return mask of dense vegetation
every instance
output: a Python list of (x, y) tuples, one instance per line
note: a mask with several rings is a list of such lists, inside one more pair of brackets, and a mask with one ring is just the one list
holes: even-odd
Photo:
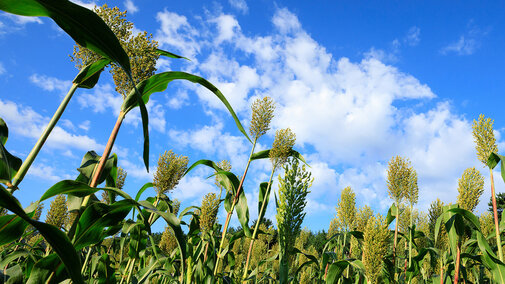
[[(38, 0), (10, 1), (0, 1), (0, 10), (20, 15), (50, 17), (77, 42), (72, 57), (79, 71), (71, 88), (38, 141), (24, 162), (7, 151), (8, 125), (0, 119), (0, 263), (0, 283), (242, 283), (283, 283), (505, 283), (505, 272), (501, 236), (505, 229), (497, 203), (503, 205), (503, 195), (496, 201), (492, 169), (502, 162), (502, 177), (505, 177), (505, 167), (496, 145), (491, 119), (480, 116), (473, 128), (478, 159), (491, 170), (491, 214), (486, 213), (477, 218), (473, 213), (484, 190), (484, 178), (476, 168), (469, 168), (463, 172), (458, 184), (458, 195), (453, 204), (446, 204), (436, 199), (426, 213), (416, 210), (419, 192), (417, 174), (407, 157), (392, 157), (388, 165), (386, 184), (392, 204), (385, 217), (366, 206), (356, 209), (356, 196), (351, 186), (343, 189), (328, 231), (315, 234), (301, 227), (305, 214), (306, 201), (313, 179), (303, 157), (294, 149), (296, 136), (289, 128), (277, 130), (271, 150), (255, 151), (256, 143), (270, 128), (276, 105), (269, 96), (253, 102), (249, 133), (245, 129), (222, 93), (208, 81), (195, 75), (176, 71), (156, 73), (156, 61), (161, 55), (179, 60), (185, 58), (158, 48), (158, 44), (146, 33), (132, 34), (133, 26), (117, 8), (99, 7), (93, 12), (65, 0), (52, 1)], [(135, 199), (122, 190), (127, 180), (127, 173), (117, 165), (122, 161), (111, 150), (123, 119), (132, 109), (139, 107), (142, 115), (145, 167), (149, 164), (149, 144), (147, 103), (152, 94), (164, 91), (172, 80), (187, 80), (207, 88), (225, 105), (240, 131), (252, 145), (247, 165), (232, 165), (226, 161), (200, 160), (188, 166), (188, 157), (167, 151), (159, 157), (154, 179), (138, 189)], [(125, 99), (102, 156), (92, 151), (85, 154), (74, 180), (63, 180), (50, 187), (39, 199), (24, 209), (14, 195), (23, 191), (21, 182), (77, 89), (94, 87), (105, 67), (111, 71), (118, 93)], [(220, 192), (205, 195), (200, 206), (180, 208), (180, 201), (171, 197), (180, 180), (195, 167), (210, 167)], [(260, 159), (268, 159), (272, 162), (269, 180), (259, 184), (258, 219), (251, 222), (243, 186), (250, 164)], [(151, 225), (161, 217), (167, 224), (163, 233), (151, 233)], [(276, 207), (276, 226), (264, 216), (268, 205)], [(45, 222), (40, 220), (44, 202), (52, 198)], [(236, 228), (228, 227), (234, 212), (241, 225)], [(218, 211), (225, 209), (227, 219), (217, 222)], [(144, 197), (145, 190), (155, 188), (156, 196)], [(280, 181), (277, 190), (271, 187), (275, 177)], [(275, 198), (273, 206), (269, 201), (272, 191)]]

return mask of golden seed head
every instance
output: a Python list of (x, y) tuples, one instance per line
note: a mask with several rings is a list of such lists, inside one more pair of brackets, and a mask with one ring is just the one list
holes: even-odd
[[(110, 8), (105, 4), (100, 7), (95, 7), (94, 12), (101, 17), (117, 37), (120, 43), (130, 58), (131, 70), (133, 79), (136, 84), (143, 80), (148, 78), (153, 75), (156, 70), (155, 64), (160, 55), (155, 51), (158, 47), (158, 42), (152, 39), (153, 35), (146, 32), (140, 33), (134, 36), (132, 33), (134, 24), (126, 20), (126, 11), (122, 12), (116, 7)], [(117, 63), (112, 63), (110, 73), (112, 74), (116, 87), (116, 91), (125, 97), (133, 87), (133, 85), (121, 67)], [(75, 62), (77, 68), (81, 69), (82, 67), (99, 60), (102, 56), (97, 54), (90, 50), (75, 44), (71, 60)]]
[(383, 265), (383, 259), (388, 255), (390, 233), (384, 217), (379, 214), (372, 216), (369, 221), (368, 221), (364, 231), (363, 248), (363, 265), (365, 266), (366, 276), (370, 283), (379, 283), (379, 278), (381, 274)]
[(295, 143), (296, 139), (296, 135), (292, 132), (290, 128), (282, 129), (276, 131), (276, 133), (272, 148), (269, 154), (269, 157), (272, 163), (274, 169), (275, 169), (283, 165), (287, 161), (291, 151)]
[(457, 201), (461, 208), (471, 211), (475, 209), (484, 190), (484, 178), (480, 172), (473, 167), (465, 170), (462, 176), (458, 181), (458, 193)]
[(400, 157), (401, 156), (394, 156), (388, 164), (387, 179), (387, 183), (388, 191), (390, 198), (394, 200), (396, 203), (400, 203), (403, 198), (406, 198), (412, 204), (417, 203), (418, 197), (418, 193), (417, 174), (411, 165), (409, 159)]
[(158, 194), (158, 195), (165, 194), (174, 189), (177, 185), (184, 174), (187, 168), (188, 162), (188, 157), (182, 155), (178, 156), (171, 150), (164, 153), (165, 154), (160, 155), (156, 171), (154, 174), (154, 178), (153, 183)]
[[(227, 160), (223, 160), (219, 162), (218, 161), (217, 166), (224, 171), (231, 171), (232, 167), (230, 162)], [(219, 183), (217, 174), (215, 177), (215, 183), (218, 188), (222, 188), (222, 185)]]
[(123, 169), (124, 168), (118, 167), (116, 183), (116, 187), (119, 189), (123, 189), (125, 180), (127, 176), (127, 172)]
[(210, 232), (213, 228), (214, 224), (215, 224), (217, 219), (217, 215), (220, 203), (218, 198), (215, 193), (209, 193), (204, 196), (201, 206), (200, 223), (200, 228), (202, 232)]
[(340, 199), (336, 208), (338, 221), (338, 226), (339, 230), (347, 232), (352, 230), (354, 226), (356, 219), (356, 201), (355, 194), (351, 187), (349, 186), (342, 190)]
[(479, 117), (478, 121), (473, 120), (472, 132), (475, 140), (478, 159), (486, 166), (489, 157), (493, 152), (497, 154), (498, 149), (493, 131), (493, 127), (494, 121), (490, 118), (486, 118), (482, 113)]
[(50, 203), (50, 208), (47, 214), (46, 219), (46, 223), (53, 225), (58, 228), (64, 228), (66, 224), (67, 224), (69, 220), (69, 216), (68, 209), (66, 203), (66, 199), (64, 195), (59, 195)]
[(272, 98), (268, 97), (264, 97), (263, 99), (259, 99), (255, 100), (251, 107), (252, 111), (252, 116), (250, 128), (250, 133), (253, 138), (256, 139), (263, 135), (270, 129), (269, 125), (274, 115), (273, 115), (275, 108), (275, 104)]

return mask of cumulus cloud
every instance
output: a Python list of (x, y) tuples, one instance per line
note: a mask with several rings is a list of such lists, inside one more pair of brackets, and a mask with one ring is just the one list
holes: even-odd
[(200, 48), (200, 46), (194, 38), (198, 35), (198, 31), (190, 25), (186, 17), (166, 10), (165, 11), (157, 13), (156, 18), (159, 23), (160, 21), (160, 28), (156, 33), (155, 39), (161, 44), (165, 44), (170, 46), (176, 48), (178, 52), (182, 52), (182, 55), (194, 59)]
[[(95, 86), (91, 93), (87, 92), (80, 94), (77, 100), (82, 108), (88, 108), (97, 113), (109, 113), (114, 116), (118, 116), (123, 100), (122, 96), (115, 92), (113, 86), (109, 84), (104, 85), (99, 85)], [(162, 105), (158, 104), (157, 101), (151, 98), (146, 106), (149, 114), (149, 127), (160, 132), (164, 133), (166, 123), (164, 110)], [(141, 117), (138, 108), (135, 108), (126, 115), (125, 123), (138, 127), (141, 123)]]
[(134, 0), (126, 0), (124, 3), (125, 7), (128, 12), (128, 13), (135, 14), (139, 10), (138, 8), (133, 1)]
[[(12, 132), (22, 136), (37, 140), (49, 121), (49, 117), (46, 117), (36, 112), (30, 107), (17, 104), (13, 102), (0, 100), (0, 113), (2, 113), (2, 117), (6, 122)], [(47, 147), (66, 150), (71, 149), (87, 150), (92, 149), (100, 150), (104, 148), (104, 146), (100, 144), (94, 139), (84, 135), (80, 135), (72, 134), (57, 125), (51, 133), (46, 143)]]
[(72, 82), (67, 80), (63, 80), (45, 75), (36, 74), (32, 74), (29, 78), (32, 83), (46, 91), (58, 91), (62, 94), (64, 95), (70, 88), (72, 84)]
[[(269, 95), (277, 102), (276, 116), (273, 121), (273, 130), (290, 126), (297, 135), (297, 148), (306, 155), (315, 179), (310, 198), (313, 210), (309, 208), (309, 214), (319, 214), (335, 205), (342, 188), (350, 185), (356, 192), (359, 205), (369, 205), (384, 212), (391, 203), (387, 195), (386, 178), (387, 163), (392, 156), (401, 155), (410, 158), (418, 173), (421, 193), (419, 203), (420, 209), (426, 209), (434, 198), (439, 197), (451, 203), (456, 195), (457, 180), (465, 168), (476, 165), (471, 132), (471, 122), (453, 110), (450, 103), (437, 98), (429, 86), (394, 66), (381, 56), (364, 56), (361, 60), (353, 61), (345, 57), (336, 58), (306, 32), (296, 16), (286, 8), (276, 10), (272, 20), (274, 31), (265, 35), (247, 35), (242, 32), (239, 21), (233, 16), (221, 14), (210, 20), (201, 22), (201, 29), (210, 32), (201, 36), (182, 34), (179, 28), (170, 28), (174, 38), (183, 38), (182, 42), (190, 44), (198, 39), (208, 44), (199, 46), (206, 51), (199, 55), (199, 63), (191, 67), (215, 84), (225, 95), (240, 117), (250, 117), (249, 105), (254, 98)], [(243, 137), (230, 134), (220, 122), (191, 130), (170, 129), (168, 135), (182, 147), (190, 147), (211, 155), (221, 155), (217, 149), (226, 145), (230, 158), (243, 156), (232, 163), (242, 165), (249, 146)], [(224, 110), (223, 106), (207, 89), (195, 88), (200, 100), (212, 110)], [(420, 29), (412, 26), (403, 38), (398, 39), (398, 45), (416, 46), (420, 41)], [(262, 178), (253, 178), (252, 184), (268, 179), (263, 172), (268, 171), (268, 162), (252, 170)], [(171, 13), (170, 17), (178, 20), (178, 27), (193, 28), (185, 17)], [(249, 205), (253, 207), (257, 192), (252, 191)], [(178, 46), (168, 41), (164, 41), (167, 46)], [(254, 208), (250, 213), (254, 220)]]
[(245, 0), (229, 0), (229, 4), (235, 9), (244, 14), (246, 14), (248, 11), (248, 6)]
[(484, 38), (488, 33), (488, 29), (482, 29), (477, 26), (471, 20), (467, 26), (467, 31), (462, 35), (460, 35), (457, 41), (450, 43), (440, 49), (440, 52), (445, 55), (449, 54), (464, 55), (471, 55), (476, 52), (479, 47), (480, 49), (481, 43)]

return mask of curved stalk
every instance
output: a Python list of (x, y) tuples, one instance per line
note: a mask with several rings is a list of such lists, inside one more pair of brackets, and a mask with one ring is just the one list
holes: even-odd
[(78, 87), (78, 85), (74, 83), (66, 95), (61, 103), (43, 132), (34, 146), (22, 164), (12, 181), (12, 185), (9, 187), (9, 191), (12, 193), (16, 190), (18, 186), (23, 179), (44, 144), (52, 131), (61, 117), (69, 102)]
[(497, 206), (495, 194), (495, 188), (494, 183), (493, 172), (491, 168), (490, 169), (491, 190), (492, 203), (493, 207), (494, 222), (495, 226), (496, 239), (498, 250), (498, 254), (499, 258), (503, 263), (503, 256), (501, 240), (500, 232), (499, 227), (499, 223), (497, 211)]
[[(264, 213), (266, 209), (266, 201), (264, 201), (258, 213), (258, 217), (253, 233), (249, 248), (245, 267), (243, 276), (243, 280), (245, 280), (247, 276), (248, 268), (250, 262), (250, 258), (255, 239), (256, 238), (260, 223), (262, 218), (260, 218)], [(273, 175), (275, 171), (275, 166), (272, 170), (265, 195), (264, 199), (269, 198), (272, 181)]]
[(228, 212), (226, 220), (224, 225), (222, 234), (220, 244), (217, 255), (217, 258), (214, 270), (214, 276), (216, 276), (219, 265), (220, 259), (220, 255), (222, 251), (226, 235), (230, 220), (239, 196), (240, 195), (240, 191), (242, 188), (243, 183), (247, 174), (251, 161), (251, 158), (254, 152), (256, 143), (257, 141), (257, 137), (256, 137), (253, 143), (253, 144), (248, 161), (243, 174), (240, 181), (236, 194), (233, 200), (231, 210)]

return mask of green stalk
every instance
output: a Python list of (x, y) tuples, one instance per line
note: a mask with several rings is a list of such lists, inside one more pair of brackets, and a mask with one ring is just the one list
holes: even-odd
[(243, 174), (236, 194), (232, 203), (232, 206), (230, 211), (228, 212), (226, 220), (224, 225), (222, 234), (216, 262), (214, 270), (214, 276), (216, 276), (219, 265), (220, 259), (220, 255), (222, 251), (227, 231), (231, 217), (240, 194), (240, 191), (242, 188), (243, 183), (247, 174), (248, 170), (251, 160), (251, 158), (254, 152), (256, 143), (258, 138), (256, 137), (253, 143), (253, 144), (247, 164)]
[(91, 247), (90, 247), (87, 254), (81, 270), (81, 274), (85, 274), (83, 273), (85, 272), (87, 268), (87, 264), (92, 251)]
[[(245, 280), (247, 276), (248, 269), (250, 261), (250, 258), (255, 239), (256, 238), (260, 223), (265, 210), (266, 210), (266, 201), (264, 201), (258, 213), (258, 219), (255, 226), (250, 244), (248, 253), (245, 267), (243, 276), (243, 280)], [(264, 199), (269, 198), (272, 181), (273, 175), (275, 171), (276, 167), (273, 167), (271, 173), (269, 181), (267, 187), (266, 193)]]
[(397, 211), (397, 215), (395, 219), (395, 230), (393, 248), (393, 254), (392, 259), (394, 271), (394, 276), (395, 280), (399, 280), (397, 278), (396, 256), (396, 252), (398, 233), (398, 227), (399, 209), (399, 204), (396, 200), (395, 202), (396, 204), (398, 209)]
[(17, 188), (20, 183), (23, 179), (47, 139), (61, 117), (69, 102), (78, 87), (78, 85), (74, 83), (66, 95), (43, 132), (34, 146), (27, 157), (22, 164), (20, 168), (14, 177), (12, 182), (12, 186), (9, 189), (10, 193), (13, 193)]
[(499, 258), (503, 263), (503, 256), (501, 240), (500, 232), (499, 227), (499, 223), (497, 211), (497, 206), (495, 194), (494, 180), (493, 176), (493, 172), (491, 168), (490, 169), (491, 190), (492, 191), (491, 195), (492, 199), (493, 211), (495, 227), (496, 236), (496, 240), (498, 249), (498, 254)]
[[(412, 240), (413, 234), (411, 234), (411, 231), (409, 233), (409, 267), (411, 266), (412, 256)], [(410, 205), (410, 230), (411, 230), (412, 230), (413, 222), (413, 206), (411, 202)]]

